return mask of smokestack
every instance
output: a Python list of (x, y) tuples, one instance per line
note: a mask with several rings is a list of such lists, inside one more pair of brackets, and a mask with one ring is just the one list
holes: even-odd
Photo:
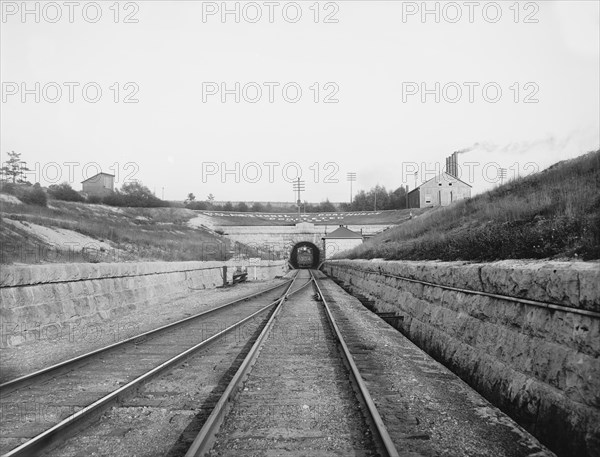
[(452, 176), (457, 177), (458, 175), (458, 152), (454, 152), (451, 159), (452, 161), (452, 167), (453, 173), (452, 171)]
[(459, 151), (456, 151), (450, 156), (446, 158), (446, 173), (447, 173), (452, 176), (458, 178), (458, 157)]

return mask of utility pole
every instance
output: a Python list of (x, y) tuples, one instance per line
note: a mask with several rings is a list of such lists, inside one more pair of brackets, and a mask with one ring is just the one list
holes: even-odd
[(301, 197), (301, 192), (305, 190), (305, 181), (301, 181), (299, 177), (293, 184), (293, 191), (297, 193), (297, 197), (298, 213), (299, 221), (301, 218), (301, 206), (302, 202)]
[(506, 178), (507, 173), (507, 169), (505, 168), (500, 168), (498, 172), (498, 177), (499, 175), (501, 182), (501, 186), (504, 182), (505, 177)]
[(351, 172), (347, 173), (347, 181), (351, 182), (350, 183), (350, 204), (352, 204), (353, 199), (352, 184), (355, 180), (356, 182), (356, 176), (357, 176), (355, 172)]

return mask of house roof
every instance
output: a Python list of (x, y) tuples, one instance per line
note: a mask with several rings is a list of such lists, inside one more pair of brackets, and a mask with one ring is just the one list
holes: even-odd
[(409, 194), (416, 191), (417, 190), (425, 184), (433, 180), (438, 178), (443, 175), (446, 175), (470, 187), (472, 187), (472, 186), (458, 178), (445, 172), (443, 172), (438, 175), (424, 182), (420, 185), (408, 193)]
[(362, 235), (346, 228), (346, 227), (341, 226), (323, 238), (325, 239), (362, 239)]
[(82, 181), (82, 183), (92, 180), (93, 180), (99, 176), (102, 175), (113, 177), (115, 177), (115, 175), (110, 174), (102, 172), (91, 177), (86, 179), (87, 180)]

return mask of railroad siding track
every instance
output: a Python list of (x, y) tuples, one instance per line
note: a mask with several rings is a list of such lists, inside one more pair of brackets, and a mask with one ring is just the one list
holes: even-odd
[[(2, 385), (2, 396), (0, 400), (3, 414), (0, 450), (3, 454), (57, 424), (108, 393), (113, 392), (134, 378), (147, 372), (179, 353), (209, 338), (217, 332), (258, 311), (282, 293), (281, 287), (264, 294), (223, 308), (198, 318), (194, 318), (147, 336), (119, 344), (106, 351), (97, 353), (48, 372), (44, 372), (13, 385), (6, 383)], [(29, 450), (22, 455), (29, 455)]]
[(369, 427), (362, 414), (360, 404), (353, 390), (349, 376), (338, 348), (337, 340), (327, 320), (323, 305), (314, 298), (314, 290), (305, 289), (285, 302), (241, 392), (223, 423), (210, 454), (214, 456), (264, 455), (276, 453), (280, 455), (353, 455), (364, 456), (377, 455), (376, 446)]
[(78, 457), (82, 455), (129, 456), (163, 456), (174, 457), (183, 456), (241, 363), (246, 353), (271, 313), (263, 313), (260, 317), (242, 326), (232, 335), (227, 335), (191, 356), (184, 362), (161, 374), (142, 386), (134, 395), (105, 412), (98, 422), (86, 428), (46, 455), (52, 457)]

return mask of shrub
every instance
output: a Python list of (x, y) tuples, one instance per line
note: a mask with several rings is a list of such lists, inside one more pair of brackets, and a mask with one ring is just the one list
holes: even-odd
[(198, 201), (194, 201), (187, 204), (186, 203), (186, 208), (193, 210), (208, 210), (210, 205), (206, 202)]
[(102, 203), (102, 197), (95, 195), (89, 195), (87, 198), (87, 203), (94, 204), (98, 204)]
[(53, 198), (57, 200), (69, 201), (80, 202), (84, 202), (85, 200), (82, 195), (81, 195), (76, 191), (66, 182), (63, 183), (49, 186), (48, 190), (48, 194)]
[(47, 198), (46, 194), (37, 182), (32, 188), (24, 191), (19, 197), (21, 201), (25, 203), (30, 204), (41, 206), (47, 206)]
[(5, 193), (16, 196), (18, 197), (17, 186), (16, 184), (11, 183), (7, 182), (3, 182), (0, 186), (0, 190)]
[(153, 194), (149, 189), (138, 182), (130, 182), (123, 185), (120, 191), (117, 190), (111, 194), (104, 197), (103, 201), (106, 205), (121, 207), (170, 207), (169, 203), (160, 199)]

